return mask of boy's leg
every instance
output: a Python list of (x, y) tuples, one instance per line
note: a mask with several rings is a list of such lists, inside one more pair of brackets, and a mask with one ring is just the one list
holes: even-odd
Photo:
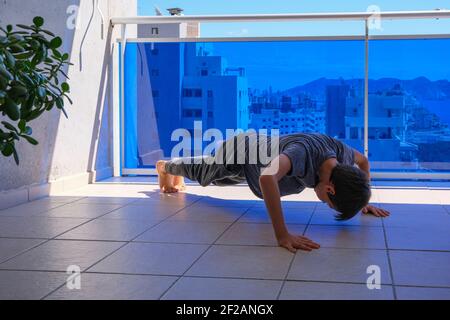
[(180, 177), (185, 177), (191, 180), (196, 181), (202, 186), (206, 186), (212, 183), (218, 185), (224, 185), (235, 184), (243, 181), (245, 178), (240, 166), (227, 166), (223, 164), (217, 163), (210, 157), (195, 157), (191, 158), (180, 158), (169, 161), (159, 161), (157, 165), (159, 176), (160, 174), (160, 187), (165, 192), (176, 192), (180, 190), (176, 182), (180, 181)]
[(175, 186), (175, 176), (168, 174), (165, 169), (165, 165), (166, 161), (162, 160), (158, 161), (157, 161), (156, 165), (156, 169), (158, 174), (158, 180), (161, 191), (165, 193), (174, 193), (179, 191)]

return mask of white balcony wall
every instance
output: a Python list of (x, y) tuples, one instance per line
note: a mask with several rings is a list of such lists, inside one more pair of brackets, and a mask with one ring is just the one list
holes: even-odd
[[(21, 190), (18, 194), (20, 199), (31, 198), (51, 192), (52, 185), (67, 188), (80, 186), (89, 182), (89, 176), (107, 176), (112, 173), (111, 126), (112, 70), (111, 49), (113, 41), (120, 33), (120, 27), (108, 29), (110, 16), (137, 16), (137, 7), (136, 0), (98, 0), (100, 8), (104, 16), (104, 35), (101, 39), (101, 15), (97, 8), (97, 0), (1, 0), (0, 5), (0, 24), (31, 24), (33, 17), (42, 16), (45, 20), (45, 28), (63, 38), (63, 51), (70, 53), (72, 65), (67, 71), (70, 79), (72, 106), (66, 100), (67, 120), (57, 108), (49, 112), (45, 113), (38, 119), (30, 123), (33, 130), (33, 136), (40, 142), (38, 146), (33, 146), (22, 140), (16, 145), (20, 158), (20, 166), (17, 166), (12, 158), (0, 157), (0, 208), (17, 201), (7, 197), (6, 191)], [(73, 11), (68, 13), (68, 9), (78, 8), (78, 26), (74, 28), (67, 27), (73, 20)], [(136, 27), (129, 26), (126, 33), (130, 37), (136, 37)], [(58, 185), (57, 181), (65, 181)]]

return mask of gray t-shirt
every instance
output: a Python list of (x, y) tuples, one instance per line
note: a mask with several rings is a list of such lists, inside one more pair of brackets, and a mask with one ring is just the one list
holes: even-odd
[[(324, 161), (330, 158), (336, 158), (339, 163), (353, 165), (354, 163), (354, 152), (351, 147), (336, 139), (326, 135), (318, 133), (300, 133), (280, 136), (279, 143), (279, 154), (283, 154), (290, 158), (292, 166), (290, 172), (279, 181), (280, 196), (299, 193), (307, 187), (312, 189), (318, 184), (319, 180), (318, 172), (321, 165)], [(262, 195), (259, 184), (259, 176), (264, 165), (258, 164), (244, 164), (244, 170), (245, 176), (249, 186), (252, 191), (257, 197), (262, 198)]]

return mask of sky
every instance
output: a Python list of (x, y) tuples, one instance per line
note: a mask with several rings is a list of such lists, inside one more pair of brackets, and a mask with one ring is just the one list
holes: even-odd
[[(347, 79), (364, 77), (364, 41), (296, 41), (275, 43), (265, 42), (218, 42), (214, 44), (214, 55), (223, 55), (231, 67), (245, 67), (251, 86), (262, 88), (272, 85), (273, 89), (285, 89), (300, 85), (321, 77), (334, 78), (342, 77)], [(450, 1), (383, 0), (374, 2), (365, 0), (351, 1), (340, 0), (304, 1), (281, 0), (275, 1), (259, 0), (238, 1), (234, 0), (220, 1), (191, 0), (187, 1), (155, 0), (139, 0), (139, 15), (155, 15), (154, 6), (158, 7), (167, 16), (166, 8), (182, 7), (185, 15), (221, 15), (225, 14), (278, 13), (366, 11), (369, 6), (376, 5), (381, 11), (414, 10), (429, 10), (437, 8), (450, 8)], [(450, 51), (450, 39), (448, 40), (378, 41), (369, 43), (370, 59), (369, 78), (393, 77), (403, 79), (412, 79), (423, 75), (431, 80), (450, 79), (450, 69), (447, 62)], [(201, 37), (235, 37), (307, 35), (363, 35), (364, 29), (362, 22), (344, 22), (255, 23), (209, 23), (201, 25)], [(450, 19), (436, 20), (382, 21), (379, 29), (371, 30), (371, 34), (403, 34), (450, 33)]]
[[(184, 15), (209, 15), (242, 14), (296, 13), (333, 12), (355, 12), (374, 11), (370, 8), (377, 8), (382, 11), (388, 11), (433, 10), (437, 8), (450, 9), (450, 0), (444, 0), (352, 0), (248, 0), (244, 1), (240, 0), (215, 1), (211, 0), (138, 0), (138, 15), (155, 15), (154, 6), (158, 7), (164, 15), (168, 15), (167, 8), (176, 7), (184, 8)], [(364, 34), (364, 26), (362, 22), (290, 22), (288, 23), (212, 23), (202, 24), (201, 32), (203, 37), (224, 36), (298, 35), (341, 34)], [(450, 34), (450, 18), (442, 21), (425, 20), (383, 21), (379, 30), (372, 30), (372, 34), (395, 33), (438, 33), (445, 29)]]

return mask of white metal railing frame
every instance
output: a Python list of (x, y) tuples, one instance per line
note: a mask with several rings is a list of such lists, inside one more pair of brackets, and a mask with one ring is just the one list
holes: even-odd
[(111, 23), (113, 25), (168, 23), (175, 23), (198, 22), (204, 23), (213, 22), (256, 22), (297, 21), (366, 21), (370, 19), (375, 15), (381, 19), (429, 19), (450, 18), (450, 10), (440, 9), (435, 10), (417, 11), (397, 11), (375, 12), (352, 12), (330, 13), (303, 13), (281, 14), (261, 14), (221, 15), (209, 15), (175, 16), (152, 16), (130, 17), (111, 17)]
[[(369, 35), (369, 21), (375, 17), (382, 20), (429, 19), (450, 19), (450, 10), (442, 9), (435, 10), (415, 11), (358, 12), (324, 13), (262, 14), (220, 15), (162, 16), (113, 17), (109, 20), (112, 27), (121, 26), (121, 37), (115, 40), (121, 44), (119, 56), (121, 62), (120, 71), (120, 78), (115, 76), (115, 87), (120, 87), (120, 105), (117, 100), (113, 104), (115, 119), (121, 118), (120, 122), (122, 129), (124, 125), (123, 117), (124, 107), (124, 55), (127, 42), (174, 42), (245, 41), (320, 40), (365, 40), (365, 68), (364, 105), (364, 153), (368, 158), (368, 131), (369, 127), (368, 108), (369, 52), (369, 40), (433, 39), (450, 38), (450, 34), (419, 34), (397, 35)], [(127, 38), (126, 31), (127, 25), (167, 24), (194, 22), (203, 23), (234, 22), (288, 22), (292, 21), (359, 21), (364, 22), (365, 35), (335, 36), (310, 36), (288, 37), (233, 37), (211, 38)], [(129, 174), (155, 174), (155, 169), (136, 169), (124, 168), (124, 132), (117, 127), (118, 121), (114, 121), (113, 136), (121, 138), (121, 159), (120, 164), (117, 149), (114, 153), (114, 175)], [(374, 172), (370, 174), (374, 178), (407, 179), (450, 179), (450, 173)], [(119, 69), (116, 64), (115, 70)]]

